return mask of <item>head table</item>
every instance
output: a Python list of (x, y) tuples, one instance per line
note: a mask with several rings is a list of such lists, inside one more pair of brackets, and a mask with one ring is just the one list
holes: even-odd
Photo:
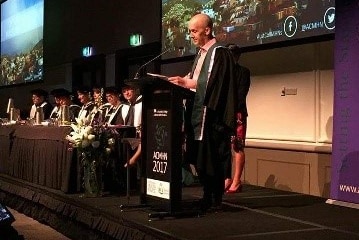
[(51, 126), (11, 125), (2, 125), (0, 128), (0, 173), (4, 174), (33, 183), (60, 190), (64, 192), (75, 191), (79, 189), (79, 180), (77, 176), (78, 167), (77, 158), (74, 153), (74, 150), (69, 147), (68, 142), (65, 138), (68, 133), (72, 130), (69, 126)]

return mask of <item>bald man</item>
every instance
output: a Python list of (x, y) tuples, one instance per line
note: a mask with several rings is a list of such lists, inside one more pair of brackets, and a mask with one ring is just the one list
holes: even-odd
[(192, 43), (198, 47), (199, 51), (192, 68), (192, 70), (187, 76), (183, 77), (178, 76), (170, 77), (169, 80), (173, 83), (196, 91), (194, 100), (187, 104), (185, 116), (185, 123), (187, 134), (191, 139), (187, 139), (187, 147), (190, 147), (189, 153), (195, 160), (200, 181), (203, 186), (203, 198), (201, 202), (201, 208), (203, 211), (220, 209), (224, 190), (224, 163), (231, 157), (230, 140), (230, 136), (234, 133), (236, 125), (235, 120), (235, 112), (237, 104), (237, 97), (235, 75), (235, 62), (230, 51), (226, 48), (219, 45), (213, 35), (213, 23), (210, 17), (205, 14), (197, 14), (189, 20), (188, 27)]

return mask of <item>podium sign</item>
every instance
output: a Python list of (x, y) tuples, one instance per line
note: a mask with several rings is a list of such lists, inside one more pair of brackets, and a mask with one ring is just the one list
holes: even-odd
[(187, 89), (180, 87), (160, 78), (148, 77), (126, 82), (140, 88), (143, 96), (142, 125), (142, 154), (141, 185), (142, 197), (141, 201), (153, 207), (173, 213), (181, 210), (182, 192), (182, 153), (183, 135), (182, 131), (183, 121), (183, 99), (194, 98), (194, 93)]
[(147, 109), (146, 113), (147, 115), (147, 131), (153, 134), (146, 135), (147, 141), (147, 148), (146, 157), (147, 161), (146, 172), (147, 179), (146, 188), (147, 195), (165, 199), (170, 199), (171, 185), (171, 171), (173, 159), (171, 145), (170, 147), (172, 133), (171, 128), (171, 109)]

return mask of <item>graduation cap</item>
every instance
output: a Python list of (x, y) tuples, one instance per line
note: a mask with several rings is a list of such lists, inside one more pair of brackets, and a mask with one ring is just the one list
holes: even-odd
[(126, 88), (135, 89), (136, 87), (127, 83), (123, 82), (120, 84), (120, 88), (122, 89)]
[(105, 94), (120, 95), (120, 93), (119, 89), (113, 86), (109, 87), (107, 87), (104, 89), (105, 93)]
[(51, 89), (50, 94), (55, 97), (57, 94), (59, 92), (63, 90), (63, 88), (57, 88), (52, 90)]
[(80, 86), (77, 90), (77, 93), (84, 94), (86, 94), (91, 93), (91, 89), (89, 87), (83, 86), (81, 88)]
[(55, 97), (57, 98), (62, 97), (71, 97), (71, 93), (67, 90), (63, 88), (58, 88), (60, 89), (55, 89), (51, 91), (51, 94)]
[(31, 91), (32, 96), (33, 95), (37, 95), (35, 96), (41, 97), (41, 96), (45, 98), (49, 97), (48, 96), (48, 92), (42, 89), (38, 88), (39, 89), (35, 89)]

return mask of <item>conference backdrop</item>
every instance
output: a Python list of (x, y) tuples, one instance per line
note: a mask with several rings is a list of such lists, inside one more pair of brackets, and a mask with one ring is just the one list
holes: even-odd
[(331, 194), (331, 199), (354, 203), (359, 203), (359, 128), (359, 109), (358, 105), (359, 99), (359, 86), (358, 82), (359, 78), (359, 0), (342, 0), (336, 2), (336, 23), (335, 46), (335, 80), (334, 87), (335, 91), (334, 98), (333, 148), (332, 159)]

